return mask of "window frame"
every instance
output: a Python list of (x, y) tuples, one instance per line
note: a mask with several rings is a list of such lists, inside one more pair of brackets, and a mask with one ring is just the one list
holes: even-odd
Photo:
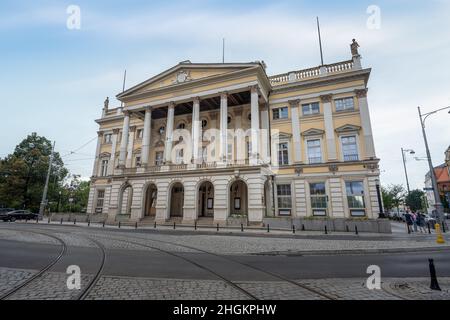
[[(164, 152), (162, 151), (156, 151), (155, 154), (155, 166), (160, 166), (164, 164)], [(158, 158), (159, 153), (161, 156), (161, 158)]]
[[(360, 161), (360, 155), (359, 138), (359, 134), (357, 133), (346, 133), (348, 134), (343, 134), (339, 136), (340, 141), (341, 155), (341, 159), (343, 162)], [(343, 139), (347, 138), (351, 138), (349, 137), (354, 137), (355, 139), (355, 143), (356, 149), (357, 155), (356, 153), (357, 159), (355, 160), (347, 160), (345, 159), (344, 146)], [(352, 155), (347, 155), (350, 156)]]
[[(314, 181), (308, 183), (309, 191), (310, 204), (311, 208), (311, 212), (312, 216), (324, 217), (328, 217), (329, 207), (328, 209), (329, 203), (329, 198), (327, 192), (327, 186), (326, 181)], [(316, 185), (319, 184), (323, 184), (323, 186), (324, 194), (313, 194), (312, 191), (313, 190), (312, 185)], [(319, 207), (314, 204), (320, 201), (313, 201), (313, 199), (320, 199), (321, 197), (324, 201), (325, 205), (324, 207)], [(317, 214), (317, 212), (324, 212), (324, 214)]]
[[(287, 182), (285, 183), (281, 182), (276, 184), (276, 207), (278, 214), (278, 216), (291, 216), (292, 214), (293, 207), (292, 194), (292, 184)], [(280, 200), (282, 200), (283, 199), (289, 199), (289, 206), (280, 206)], [(280, 191), (284, 191), (279, 189), (281, 188), (279, 187), (288, 187), (288, 193), (290, 194), (280, 194)]]
[[(324, 158), (323, 149), (322, 144), (323, 146), (322, 138), (320, 137), (310, 137), (306, 139), (305, 138), (306, 150), (306, 157), (308, 161), (308, 164), (320, 164), (324, 163)], [(308, 143), (313, 141), (319, 141), (320, 157), (320, 161), (315, 162), (311, 162), (309, 146)]]
[[(349, 112), (354, 111), (356, 110), (355, 105), (355, 97), (345, 97), (341, 98), (338, 98), (334, 99), (334, 104), (335, 112), (339, 113), (342, 112)], [(351, 100), (352, 102), (352, 107), (350, 108), (346, 107), (345, 101), (349, 101)], [(338, 101), (342, 101), (343, 107), (343, 109), (338, 110)]]
[[(277, 160), (278, 166), (286, 166), (290, 164), (289, 153), (289, 142), (286, 141), (282, 142), (280, 141), (277, 145)], [(283, 149), (280, 148), (281, 145), (285, 145), (287, 146)], [(283, 156), (281, 157), (283, 161), (280, 161), (280, 154)], [(284, 152), (286, 152), (286, 155), (284, 155)], [(287, 161), (286, 162), (286, 163), (283, 162)]]
[[(354, 217), (359, 218), (368, 216), (367, 215), (367, 203), (366, 198), (365, 185), (364, 180), (345, 180), (345, 193), (347, 206), (349, 213), (350, 217)], [(361, 185), (362, 194), (360, 195), (353, 193), (349, 194), (348, 189), (348, 184), (353, 184), (355, 183), (360, 183)], [(350, 197), (361, 197), (362, 201), (363, 207), (359, 207), (351, 206), (350, 203)], [(363, 212), (363, 214), (354, 214), (354, 212)], [(352, 202), (355, 203), (357, 202)]]
[[(103, 158), (101, 158), (100, 161), (100, 177), (104, 177), (108, 175), (108, 173), (109, 159)], [(103, 164), (106, 163), (106, 165)]]
[[(281, 120), (285, 120), (289, 119), (289, 108), (286, 106), (282, 107), (280, 107), (274, 108), (272, 110), (272, 119), (275, 121)], [(285, 116), (283, 117), (281, 112), (283, 111), (281, 110), (286, 110)], [(277, 113), (277, 117), (275, 116)]]
[[(105, 189), (97, 189), (96, 192), (96, 198), (95, 205), (96, 203), (95, 212), (97, 213), (101, 213), (103, 212), (103, 208), (105, 203), (104, 203), (106, 191)], [(99, 205), (99, 201), (101, 201), (101, 205)], [(101, 197), (100, 198), (100, 193), (103, 196)]]
[[(301, 105), (302, 107), (302, 115), (305, 116), (309, 116), (320, 115), (320, 103), (318, 102), (313, 102), (309, 103), (306, 103)], [(317, 104), (317, 112), (313, 112), (313, 106), (316, 106)], [(309, 112), (307, 113), (305, 113), (304, 107), (310, 107), (308, 108)]]

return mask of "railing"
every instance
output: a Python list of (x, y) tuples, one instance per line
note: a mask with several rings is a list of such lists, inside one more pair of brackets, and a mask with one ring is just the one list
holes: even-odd
[(359, 160), (359, 156), (356, 154), (354, 155), (344, 155), (344, 161), (357, 161)]
[(275, 86), (291, 82), (301, 81), (306, 79), (315, 78), (323, 75), (332, 74), (350, 71), (354, 69), (354, 64), (353, 60), (345, 61), (333, 64), (321, 66), (316, 67), (287, 73), (273, 76), (269, 77), (270, 83)]
[(172, 171), (186, 170), (187, 168), (187, 164), (170, 164), (169, 166), (169, 170)]
[(198, 169), (202, 169), (215, 168), (217, 167), (217, 163), (215, 162), (202, 162), (204, 163), (197, 164), (196, 167)]
[(232, 160), (227, 162), (227, 167), (231, 167), (244, 166), (248, 166), (249, 164), (249, 159), (244, 159), (242, 160)]

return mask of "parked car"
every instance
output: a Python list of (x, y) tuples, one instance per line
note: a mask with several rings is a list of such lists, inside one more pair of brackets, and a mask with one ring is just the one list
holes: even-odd
[(37, 218), (39, 214), (32, 213), (31, 211), (27, 210), (15, 210), (8, 212), (1, 215), (0, 218), (4, 221), (8, 221), (13, 222), (17, 220), (33, 220)]

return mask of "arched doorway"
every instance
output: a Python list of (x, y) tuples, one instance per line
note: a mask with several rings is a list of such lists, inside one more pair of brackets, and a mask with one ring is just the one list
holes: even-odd
[(240, 215), (240, 216), (248, 214), (248, 193), (247, 186), (245, 182), (241, 180), (236, 180), (231, 184), (229, 191), (229, 199), (230, 215)]
[(184, 188), (182, 184), (178, 182), (172, 186), (169, 207), (170, 211), (170, 217), (183, 217), (184, 195)]
[(119, 204), (118, 206), (119, 210), (119, 214), (126, 215), (131, 214), (131, 210), (133, 194), (133, 189), (131, 185), (127, 184), (122, 188), (119, 199)]
[(146, 190), (145, 196), (144, 213), (144, 217), (155, 217), (156, 213), (157, 190), (157, 188), (155, 184), (149, 184)]
[(199, 188), (198, 193), (197, 211), (198, 217), (214, 217), (214, 187), (212, 183), (208, 181), (206, 181), (201, 184)]

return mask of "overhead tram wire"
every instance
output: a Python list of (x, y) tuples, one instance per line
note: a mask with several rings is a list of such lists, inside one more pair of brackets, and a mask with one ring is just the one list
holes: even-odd
[(93, 138), (78, 148), (74, 150), (69, 152), (69, 153), (62, 156), (60, 157), (63, 158), (64, 158), (77, 153), (77, 151), (81, 150), (82, 149), (91, 143), (95, 140), (99, 138), (97, 137), (95, 137)]

